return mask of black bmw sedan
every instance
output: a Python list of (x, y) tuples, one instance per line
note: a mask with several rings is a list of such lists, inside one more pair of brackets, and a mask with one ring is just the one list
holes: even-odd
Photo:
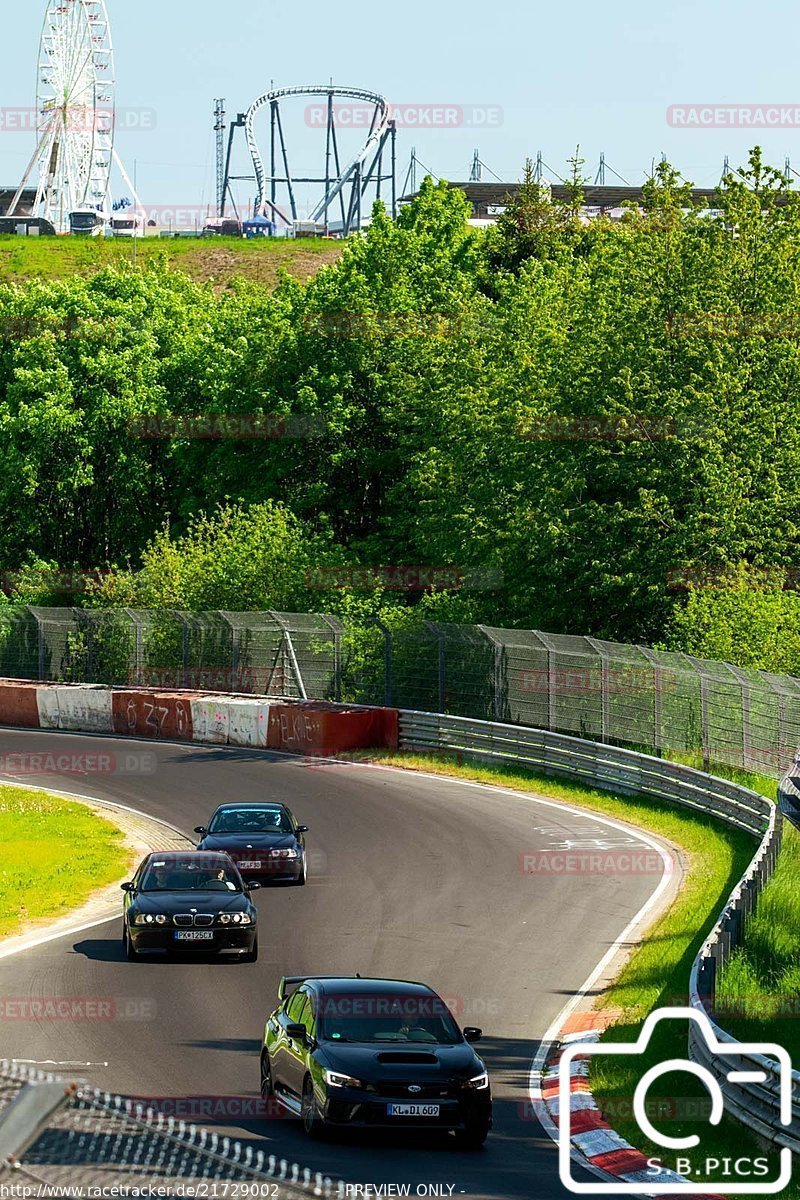
[(334, 1128), (437, 1130), (454, 1135), (459, 1146), (476, 1150), (484, 1144), (492, 1125), (491, 1088), (486, 1066), (473, 1048), (482, 1031), (471, 1027), (461, 1031), (443, 1000), (425, 984), (374, 979), (318, 978), (284, 978), (279, 989), (280, 1005), (267, 1020), (261, 1058), (261, 1093), (266, 1104), (272, 1099), (302, 1120), (307, 1133), (315, 1138)]
[(198, 850), (225, 852), (231, 856), (244, 878), (262, 883), (284, 882), (303, 887), (307, 878), (307, 861), (304, 834), (309, 831), (307, 826), (299, 824), (288, 806), (278, 803), (251, 802), (247, 803), (227, 803), (218, 807), (207, 826), (199, 826), (194, 830), (201, 838)]
[(159, 950), (171, 953), (196, 952), (215, 953), (224, 951), (237, 952), (243, 962), (256, 962), (258, 954), (257, 911), (239, 872), (228, 855), (216, 853), (152, 853), (142, 862), (132, 881), (124, 884), (123, 942), (128, 961), (137, 959), (142, 951)]

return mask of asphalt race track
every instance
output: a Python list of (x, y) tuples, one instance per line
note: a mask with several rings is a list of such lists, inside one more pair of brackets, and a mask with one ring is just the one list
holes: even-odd
[(257, 1097), (260, 1038), (281, 974), (354, 973), (424, 980), (453, 1002), (459, 1023), (482, 1026), (486, 1040), (477, 1048), (488, 1062), (495, 1094), (495, 1128), (484, 1151), (470, 1154), (408, 1135), (312, 1143), (293, 1119), (238, 1118), (235, 1100), (223, 1107), (231, 1115), (201, 1122), (349, 1183), (439, 1185), (470, 1197), (563, 1197), (554, 1145), (530, 1114), (526, 1080), (540, 1037), (656, 888), (657, 874), (524, 874), (519, 856), (550, 848), (621, 846), (625, 836), (588, 815), (451, 781), (368, 767), (308, 765), (264, 752), (141, 743), (76, 735), (4, 730), (1, 737), (3, 752), (85, 751), (155, 755), (155, 769), (150, 774), (26, 777), (23, 782), (116, 800), (168, 821), (188, 834), (223, 800), (282, 800), (309, 826), (310, 878), (307, 888), (274, 888), (258, 892), (261, 958), (257, 966), (230, 962), (122, 961), (119, 919), (0, 961), (0, 998), (113, 997), (114, 1019), (48, 1022), (0, 1018), (0, 1058), (94, 1064), (74, 1072), (109, 1090), (144, 1097)]

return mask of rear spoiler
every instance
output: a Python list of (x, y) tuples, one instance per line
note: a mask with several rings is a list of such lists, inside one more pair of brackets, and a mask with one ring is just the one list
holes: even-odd
[[(282, 1003), (289, 994), (289, 991), (302, 983), (306, 983), (308, 979), (345, 979), (349, 978), (358, 979), (362, 978), (359, 973), (354, 976), (283, 976), (278, 986), (278, 1001)], [(375, 983), (392, 983), (396, 980), (385, 979), (387, 980), (375, 979)], [(426, 984), (419, 984), (421, 989)]]
[(306, 981), (310, 977), (306, 976), (298, 977), (285, 976), (281, 978), (278, 990), (278, 998), (279, 1002), (283, 1002), (289, 990), (294, 987)]

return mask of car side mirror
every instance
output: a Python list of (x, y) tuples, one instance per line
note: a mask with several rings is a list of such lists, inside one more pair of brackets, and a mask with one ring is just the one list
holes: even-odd
[(133, 882), (125, 882), (120, 885), (122, 891), (130, 893), (134, 890), (134, 886)]
[(304, 1041), (307, 1034), (306, 1028), (304, 1024), (296, 1023), (288, 1023), (286, 1027), (286, 1034), (291, 1040)]
[(262, 886), (261, 882), (255, 881), (247, 882), (246, 889), (248, 892), (257, 890), (261, 890)]
[(483, 1033), (480, 1028), (472, 1027), (467, 1027), (463, 1030), (464, 1038), (469, 1043), (475, 1043), (481, 1040)]
[(204, 836), (207, 832), (207, 828), (202, 826), (194, 827), (194, 832), (202, 836)]
[(297, 825), (297, 832), (302, 834), (303, 833), (309, 832), (309, 827), (306, 825)]

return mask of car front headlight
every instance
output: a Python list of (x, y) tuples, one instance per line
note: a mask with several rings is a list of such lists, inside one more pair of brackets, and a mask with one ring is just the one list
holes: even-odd
[(332, 1087), (344, 1088), (348, 1087), (353, 1088), (362, 1089), (367, 1086), (364, 1082), (356, 1078), (347, 1076), (327, 1069), (325, 1073), (326, 1082)]
[(298, 851), (295, 849), (282, 849), (271, 851), (271, 857), (275, 858), (290, 859), (296, 859), (298, 856)]
[(241, 926), (246, 926), (251, 925), (253, 921), (250, 915), (246, 913), (221, 913), (218, 918), (221, 924), (226, 925), (234, 924)]
[(464, 1081), (464, 1086), (469, 1089), (476, 1090), (486, 1090), (489, 1086), (489, 1077), (487, 1072), (484, 1072)]
[(168, 922), (169, 918), (163, 914), (140, 913), (134, 917), (134, 924), (138, 926), (143, 926), (156, 925), (163, 926)]

